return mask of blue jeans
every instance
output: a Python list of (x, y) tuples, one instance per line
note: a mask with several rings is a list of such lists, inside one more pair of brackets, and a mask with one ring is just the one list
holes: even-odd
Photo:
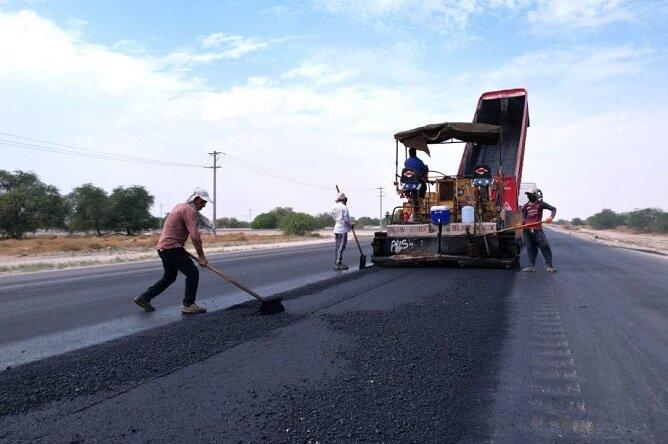
[(534, 267), (538, 253), (538, 248), (542, 253), (547, 267), (552, 267), (552, 252), (547, 238), (542, 230), (524, 230), (523, 235), (529, 260), (530, 266)]

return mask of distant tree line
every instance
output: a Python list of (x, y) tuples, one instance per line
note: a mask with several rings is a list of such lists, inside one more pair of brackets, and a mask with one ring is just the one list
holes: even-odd
[(109, 194), (104, 190), (91, 184), (85, 184), (75, 188), (67, 195), (63, 196), (55, 186), (44, 184), (33, 172), (0, 170), (0, 237), (21, 238), (27, 233), (33, 233), (40, 229), (66, 229), (72, 231), (91, 231), (101, 235), (105, 233), (121, 233), (133, 235), (145, 230), (159, 227), (160, 219), (151, 215), (149, 210), (155, 199), (143, 186), (117, 187)]
[[(38, 230), (63, 229), (75, 232), (93, 232), (99, 235), (110, 233), (119, 233), (134, 235), (146, 230), (160, 228), (161, 219), (150, 214), (150, 209), (154, 202), (154, 197), (143, 186), (117, 187), (110, 193), (90, 183), (83, 184), (75, 188), (67, 195), (62, 195), (55, 186), (44, 184), (33, 172), (0, 170), (0, 237), (20, 239), (27, 233), (33, 233)], [(236, 228), (279, 229), (290, 235), (303, 235), (314, 230), (333, 227), (335, 222), (330, 213), (309, 214), (295, 211), (289, 207), (277, 207), (270, 211), (257, 215), (251, 223), (231, 217), (217, 219), (217, 228)], [(361, 217), (356, 221), (359, 226), (379, 225), (379, 218)]]
[(595, 214), (590, 216), (584, 220), (580, 218), (573, 218), (570, 222), (563, 219), (556, 221), (557, 224), (569, 224), (575, 226), (582, 226), (586, 225), (596, 229), (610, 229), (624, 226), (641, 233), (668, 233), (668, 212), (658, 208), (646, 208), (642, 209), (638, 209), (628, 212), (618, 213), (610, 209), (605, 209)]

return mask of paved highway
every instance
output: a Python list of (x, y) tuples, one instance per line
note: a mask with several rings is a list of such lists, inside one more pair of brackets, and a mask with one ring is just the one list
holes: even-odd
[[(179, 320), (184, 288), (184, 276), (179, 274), (178, 281), (153, 301), (157, 312), (145, 314), (132, 302), (132, 298), (154, 283), (162, 275), (162, 266), (159, 260), (145, 262), (0, 277), (0, 369), (86, 346)], [(212, 265), (220, 268), (262, 294), (270, 294), (329, 278), (338, 274), (332, 270), (333, 256), (333, 244), (281, 248), (235, 253), (215, 254), (210, 257)], [(221, 309), (248, 300), (250, 297), (207, 270), (200, 268), (198, 303), (211, 310)], [(358, 264), (358, 256), (350, 249), (345, 253), (351, 267)]]
[[(311, 285), (285, 294), (285, 313), (268, 317), (257, 316), (254, 302), (169, 324), (0, 372), (0, 442), (160, 441), (254, 441), (300, 442), (315, 441), (520, 442), (601, 442), (606, 441), (663, 442), (668, 434), (668, 263), (664, 257), (608, 247), (550, 232), (558, 274), (451, 268), (374, 269), (349, 274), (336, 281)], [(284, 257), (275, 262), (276, 269), (294, 265)]]

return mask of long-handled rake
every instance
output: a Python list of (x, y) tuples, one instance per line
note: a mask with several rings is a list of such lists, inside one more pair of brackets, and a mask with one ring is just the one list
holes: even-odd
[[(282, 312), (285, 310), (281, 298), (265, 298), (221, 271), (210, 265), (205, 266), (211, 271), (228, 282), (234, 285), (245, 292), (249, 294), (261, 302), (259, 312), (264, 315), (269, 314), (274, 314)], [(188, 253), (195, 261), (199, 260), (196, 256), (189, 252)]]

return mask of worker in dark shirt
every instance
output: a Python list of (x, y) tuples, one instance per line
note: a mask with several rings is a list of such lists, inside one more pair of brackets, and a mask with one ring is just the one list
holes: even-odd
[(421, 186), (419, 192), (419, 197), (422, 198), (426, 195), (427, 187), (427, 180), (429, 169), (427, 165), (425, 165), (423, 161), (416, 156), (416, 148), (410, 148), (408, 152), (410, 156), (405, 160), (404, 167), (412, 169), (416, 171), (420, 180)]
[(529, 260), (529, 266), (523, 269), (524, 272), (535, 272), (535, 263), (538, 253), (538, 248), (542, 252), (546, 265), (546, 271), (552, 273), (556, 272), (552, 260), (552, 252), (548, 241), (542, 228), (542, 218), (543, 210), (551, 210), (551, 214), (544, 222), (550, 224), (556, 215), (556, 208), (543, 201), (539, 196), (539, 189), (533, 188), (525, 193), (529, 201), (522, 208), (522, 225), (531, 225), (523, 229), (523, 236), (526, 247)]

